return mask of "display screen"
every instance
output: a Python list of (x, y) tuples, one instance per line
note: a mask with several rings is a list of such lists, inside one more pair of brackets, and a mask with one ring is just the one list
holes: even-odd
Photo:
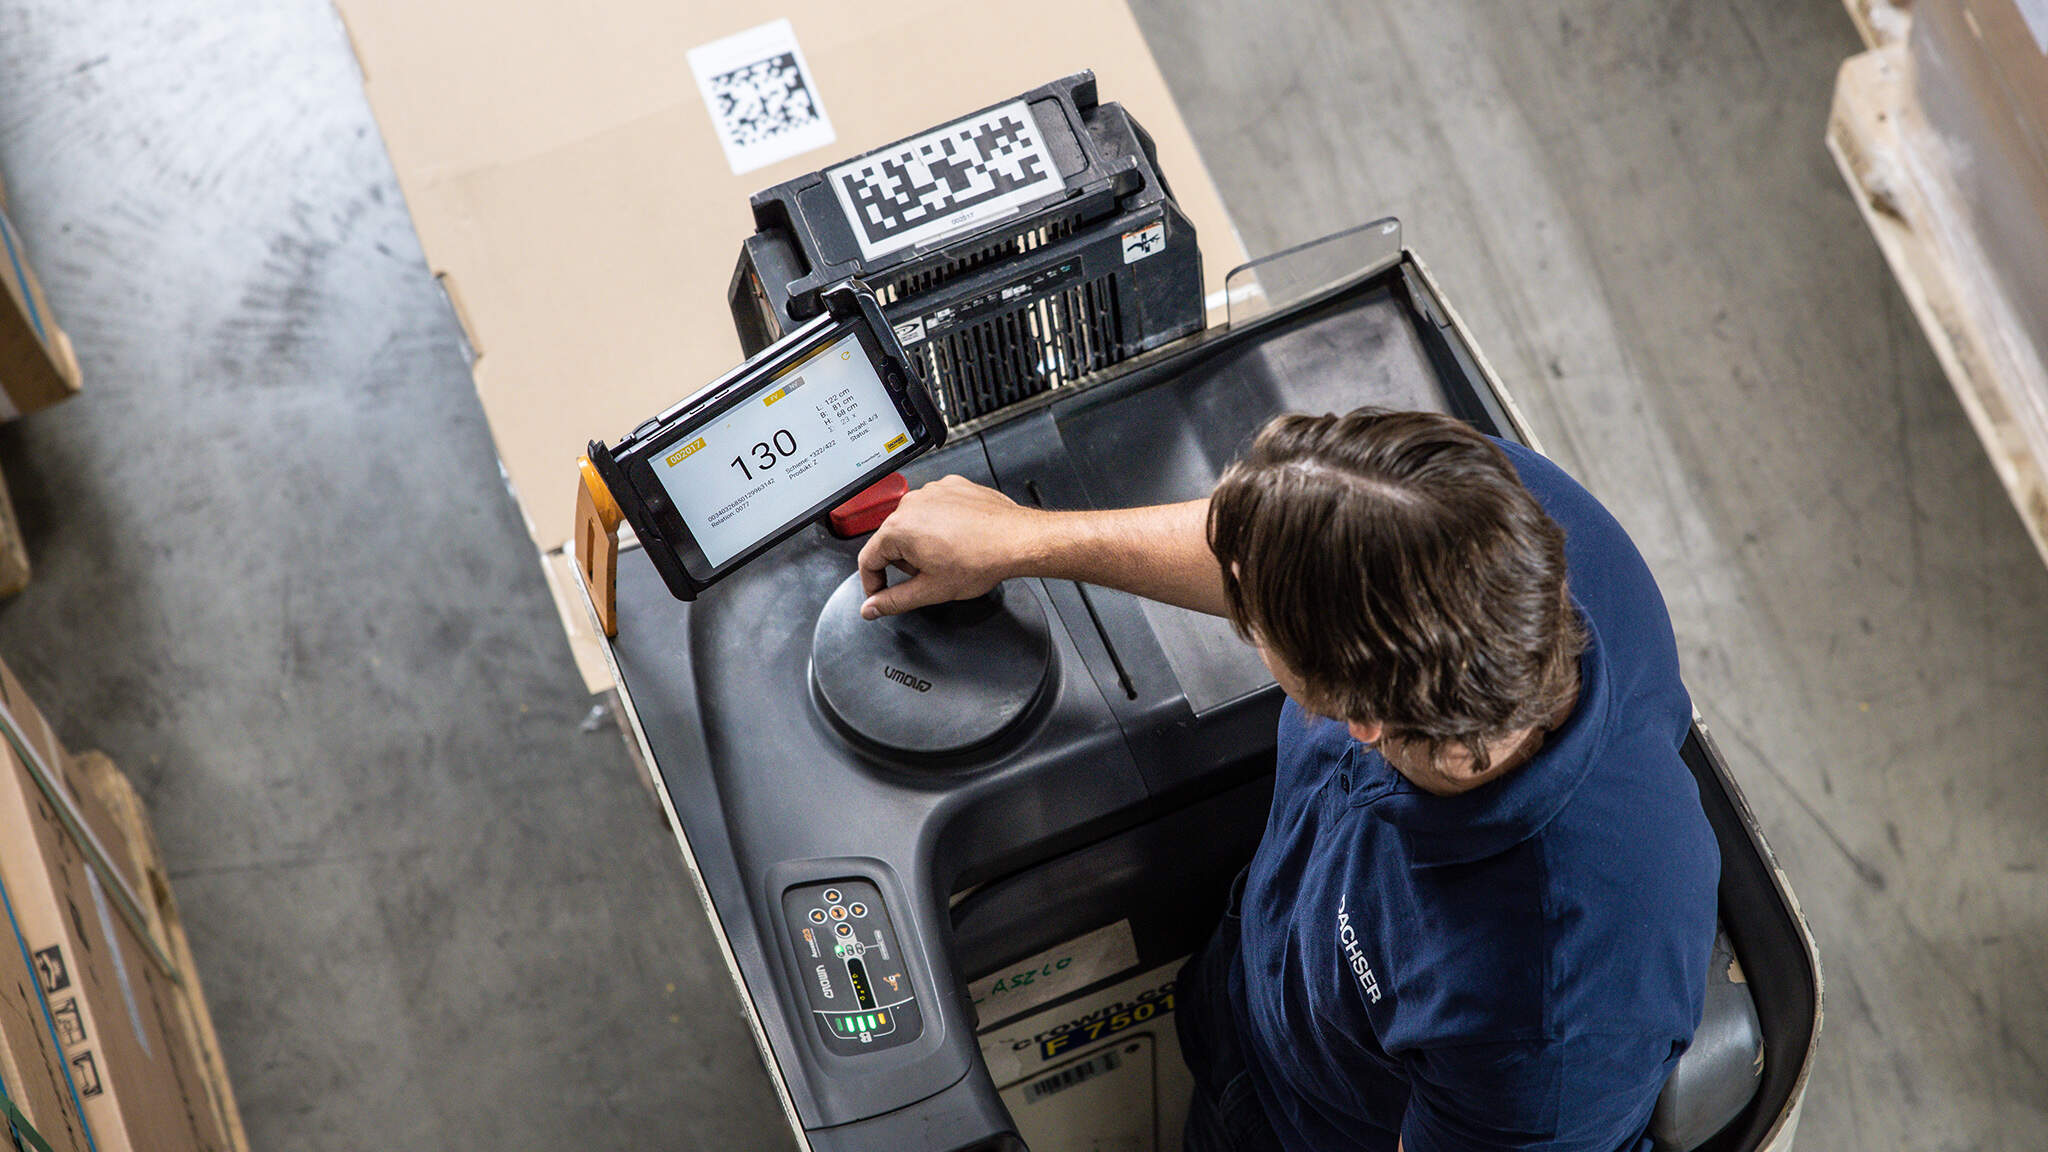
[(857, 336), (848, 334), (786, 369), (651, 462), (672, 503), (711, 567), (719, 567), (860, 478), (912, 442), (906, 425)]

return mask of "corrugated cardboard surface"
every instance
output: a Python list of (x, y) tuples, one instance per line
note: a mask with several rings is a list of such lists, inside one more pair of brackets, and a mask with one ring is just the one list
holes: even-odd
[[(1207, 290), (1214, 294), (1243, 251), (1138, 27), (1123, 3), (1046, 0), (1025, 7), (914, 1), (885, 5), (806, 0), (767, 8), (686, 0), (506, 4), (477, 0), (337, 0), (363, 68), (367, 90), (431, 266), (449, 282), (477, 353), (475, 379), (503, 462), (539, 549), (556, 549), (571, 535), (576, 458), (592, 438), (616, 438), (741, 359), (724, 294), (742, 241), (751, 231), (750, 194), (1084, 68), (1096, 70), (1102, 101), (1122, 103), (1156, 140), (1161, 167), (1201, 236)], [(737, 177), (729, 168), (685, 56), (691, 48), (782, 17), (790, 20), (838, 139), (834, 144)]]
[(9, 306), (0, 308), (0, 420), (9, 419), (56, 403), (80, 391), (81, 374), (68, 338), (56, 322), (35, 275), (23, 243), (4, 213), (0, 213), (0, 282), (4, 282)]
[[(140, 939), (114, 911), (104, 880), (93, 875), (85, 856), (12, 748), (0, 746), (0, 877), (52, 1008), (73, 1017), (77, 1026), (59, 1037), (98, 1152), (216, 1152), (226, 1147), (212, 1102), (170, 1010), (171, 985), (150, 961)], [(5, 666), (0, 664), (0, 689), (25, 740), (50, 765), (66, 763), (54, 733)], [(117, 825), (93, 798), (68, 789), (85, 823), (117, 861), (129, 856)]]
[(230, 1148), (246, 1152), (248, 1144), (224, 1058), (177, 903), (142, 800), (127, 777), (102, 753), (90, 750), (69, 758), (65, 771), (68, 787), (78, 800), (88, 826), (99, 822), (116, 830), (128, 849), (115, 864), (142, 894), (150, 932), (161, 943), (181, 976), (181, 986), (169, 996), (169, 1018), (184, 1033), (186, 1068), (198, 1076)]
[(84, 1152), (88, 1148), (84, 1129), (44, 999), (39, 993), (39, 982), (10, 923), (0, 917), (0, 1086), (31, 1124), (56, 1152)]

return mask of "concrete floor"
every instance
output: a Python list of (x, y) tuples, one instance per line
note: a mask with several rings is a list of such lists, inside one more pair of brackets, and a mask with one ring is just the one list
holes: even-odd
[[(608, 722), (593, 726), (442, 308), (419, 254), (337, 21), (321, 0), (0, 3), (0, 159), (15, 213), (92, 380), (82, 399), (0, 431), (0, 453), (39, 567), (35, 585), (0, 611), (0, 647), (77, 747), (104, 747), (136, 777), (158, 820), (255, 1144), (264, 1149), (788, 1146), (680, 865)], [(1674, 611), (1690, 682), (1803, 900), (1828, 966), (1829, 1018), (1799, 1145), (1803, 1149), (2048, 1147), (2048, 837), (2048, 571), (2035, 555), (1820, 144), (1834, 67), (1858, 45), (1838, 4), (1258, 3), (1139, 0), (1137, 12), (1250, 249), (1260, 252), (1384, 213), (1398, 214), (1553, 451), (1609, 502), (1652, 559)]]

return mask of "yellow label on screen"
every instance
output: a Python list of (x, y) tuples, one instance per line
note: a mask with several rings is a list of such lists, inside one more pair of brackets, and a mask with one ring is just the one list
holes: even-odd
[(678, 449), (666, 457), (667, 465), (673, 467), (695, 452), (705, 447), (706, 442), (704, 438), (700, 437)]
[(909, 442), (909, 437), (905, 434), (900, 434), (885, 443), (885, 453), (892, 453)]
[(786, 389), (779, 388), (768, 394), (764, 399), (764, 405), (771, 405), (783, 397), (786, 393)]

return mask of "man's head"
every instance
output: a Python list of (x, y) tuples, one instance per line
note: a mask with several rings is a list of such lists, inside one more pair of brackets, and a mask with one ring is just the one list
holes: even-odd
[(1488, 770), (1490, 743), (1516, 731), (1551, 726), (1569, 709), (1578, 688), (1577, 665), (1586, 635), (1567, 594), (1563, 532), (1538, 505), (1498, 446), (1454, 418), (1362, 408), (1343, 416), (1282, 415), (1263, 428), (1246, 457), (1228, 470), (1211, 497), (1208, 541), (1222, 567), (1233, 625), (1298, 683), (1286, 685), (1305, 708), (1425, 749), (1432, 764), (1454, 749), (1468, 750), (1476, 771)]

